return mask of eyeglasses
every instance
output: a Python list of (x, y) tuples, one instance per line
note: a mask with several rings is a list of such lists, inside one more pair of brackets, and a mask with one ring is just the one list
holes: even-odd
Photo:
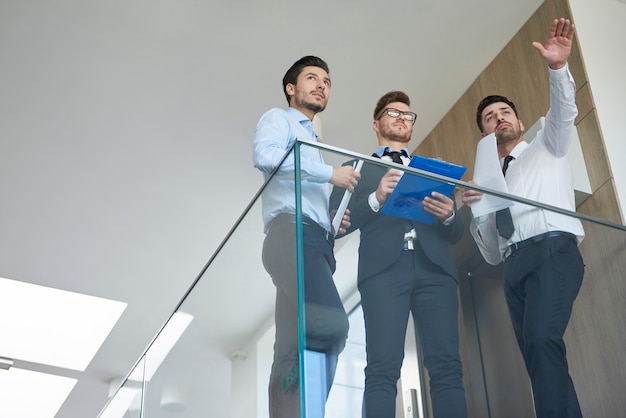
[(416, 113), (408, 111), (401, 111), (397, 109), (393, 108), (386, 108), (381, 111), (380, 116), (376, 119), (378, 120), (382, 117), (384, 113), (393, 118), (397, 118), (401, 115), (404, 120), (411, 122), (414, 125), (417, 117)]

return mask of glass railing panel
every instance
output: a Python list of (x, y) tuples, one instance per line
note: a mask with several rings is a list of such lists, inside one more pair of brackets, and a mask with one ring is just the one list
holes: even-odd
[(175, 412), (182, 417), (248, 417), (267, 416), (268, 405), (267, 390), (272, 353), (275, 288), (262, 263), (264, 230), (261, 212), (261, 200), (256, 198), (211, 259), (195, 284), (146, 354), (146, 398), (143, 417), (166, 417)]
[[(625, 360), (622, 348), (626, 342), (621, 330), (626, 325), (623, 272), (626, 246), (626, 234), (623, 230), (592, 221), (582, 220), (585, 236), (579, 247), (584, 263), (584, 275), (565, 334), (569, 371), (575, 386), (583, 416), (618, 416), (625, 406), (612, 382), (626, 382), (626, 375), (622, 368), (612, 367)], [(529, 378), (515, 335), (504, 291), (503, 264), (493, 265), (486, 263), (475, 246), (471, 237), (466, 237), (466, 241), (455, 249), (459, 262), (462, 338), (465, 346), (464, 365), (467, 393), (477, 416), (503, 416), (514, 410), (525, 416), (533, 416), (533, 395)]]
[(99, 416), (101, 418), (141, 418), (142, 409), (144, 397), (144, 381), (145, 357), (142, 357), (125, 380), (120, 383), (119, 388), (111, 388), (114, 390), (106, 407)]
[[(464, 234), (459, 242), (449, 247), (458, 271), (459, 350), (463, 367), (463, 383), (469, 416), (508, 416), (514, 409), (522, 416), (534, 416), (534, 403), (529, 376), (515, 336), (503, 286), (503, 262), (492, 265), (486, 262), (469, 230), (473, 211), (462, 203), (461, 194), (464, 189), (480, 190), (487, 196), (497, 197), (517, 205), (524, 204), (543, 211), (529, 216), (552, 218), (557, 215), (581, 223), (585, 235), (579, 247), (585, 266), (582, 284), (575, 300), (564, 338), (570, 374), (575, 385), (583, 416), (619, 415), (625, 406), (613, 382), (626, 383), (626, 371), (610, 365), (621, 364), (626, 360), (623, 349), (626, 339), (622, 331), (626, 325), (625, 284), (623, 277), (626, 243), (626, 229), (621, 223), (618, 205), (608, 186), (582, 198), (577, 192), (578, 212), (571, 212), (537, 202), (528, 201), (467, 183), (467, 178), (447, 180), (455, 186), (454, 197), (458, 218), (464, 223)], [(397, 385), (397, 407), (404, 416), (431, 417), (433, 408), (429, 375), (420, 352), (419, 332), (411, 336), (413, 324), (408, 324), (404, 362)], [(357, 275), (359, 237), (349, 236), (336, 240), (335, 249), (339, 274), (334, 275), (339, 287), (345, 274), (353, 281)], [(335, 166), (358, 156), (365, 164), (386, 165), (385, 169), (399, 169), (412, 176), (424, 176), (417, 171), (373, 160), (367, 155), (348, 155), (332, 147), (322, 145), (324, 159)], [(336, 386), (332, 389), (326, 416), (341, 416), (343, 409), (330, 401), (344, 389)], [(339, 356), (339, 370), (343, 362), (366, 361), (364, 356), (355, 356), (347, 349)], [(353, 381), (360, 381), (364, 374), (363, 368), (354, 370)], [(521, 253), (507, 255), (508, 264)], [(413, 369), (407, 368), (407, 363), (417, 363)], [(349, 416), (359, 417), (360, 409)], [(344, 271), (343, 266), (349, 266), (351, 273)], [(540, 247), (560, 251), (557, 247)], [(567, 262), (576, 265), (574, 257)], [(429, 176), (436, 181), (438, 176)], [(519, 251), (528, 251), (527, 246)]]
[[(334, 241), (335, 272), (333, 280), (349, 322), (347, 341), (339, 354), (332, 386), (327, 388), (328, 380), (320, 377), (327, 370), (316, 346), (307, 338), (306, 313), (316, 308), (299, 303), (296, 316), (275, 315), (276, 288), (263, 263), (264, 228), (261, 196), (259, 192), (233, 228), (147, 351), (141, 362), (141, 379), (136, 372), (124, 383), (124, 387), (140, 389), (140, 399), (120, 417), (167, 417), (175, 413), (181, 417), (208, 416), (242, 418), (270, 416), (268, 389), (274, 353), (275, 319), (293, 321), (287, 338), (298, 345), (298, 357), (309, 363), (294, 361), (281, 372), (277, 387), (281, 396), (286, 394), (291, 407), (279, 402), (273, 417), (342, 418), (361, 417), (366, 359), (365, 331), (360, 293), (357, 289), (359, 230)], [(472, 211), (461, 203), (460, 193), (463, 188), (471, 188), (502, 197), (502, 195), (461, 180), (448, 179), (453, 186), (458, 219), (464, 222), (464, 235), (450, 250), (459, 273), (458, 298), (459, 349), (463, 368), (463, 383), (470, 416), (506, 416), (500, 412), (511, 406), (532, 412), (532, 394), (523, 361), (516, 343), (502, 289), (502, 264), (493, 266), (485, 262), (469, 232)], [(592, 196), (580, 207), (586, 236), (580, 247), (586, 265), (585, 276), (566, 334), (570, 372), (579, 392), (581, 407), (587, 416), (596, 410), (609, 413), (621, 403), (613, 387), (602, 380), (626, 383), (623, 368), (609, 366), (624, 363), (624, 317), (624, 282), (621, 277), (626, 235), (622, 226), (592, 216), (605, 207)], [(407, 416), (432, 417), (429, 374), (424, 366), (419, 334), (410, 318), (406, 332), (403, 364), (397, 386), (397, 406)], [(290, 218), (285, 227), (285, 238), (266, 254), (283, 254), (295, 286), (304, 278), (297, 271), (304, 263), (307, 246), (302, 245), (304, 225)], [(355, 157), (384, 169), (395, 168), (415, 176), (429, 176), (416, 170), (398, 167), (368, 156), (317, 144), (326, 163), (337, 165)], [(266, 199), (273, 196), (278, 180), (292, 185), (296, 178), (292, 170), (272, 178), (265, 187)], [(304, 186), (300, 191), (303, 195), (311, 192)], [(301, 301), (307, 298), (306, 292), (300, 295)], [(102, 417), (113, 405), (114, 397)], [(313, 147), (304, 142), (301, 147)]]
[[(174, 313), (147, 349), (145, 356), (144, 397), (140, 417), (170, 417), (174, 414), (179, 417), (268, 417), (268, 385), (272, 356), (274, 318), (275, 288), (262, 263), (264, 231), (261, 210), (261, 199), (256, 196), (214, 254), (206, 256), (209, 260), (187, 295), (181, 295), (181, 305), (172, 308)], [(148, 288), (145, 297), (151, 297)], [(294, 341), (298, 337), (294, 329)], [(102, 416), (108, 412), (109, 404)]]
[[(306, 362), (308, 371), (320, 366), (318, 352), (307, 352), (303, 343), (299, 348), (299, 340), (306, 334), (304, 324), (300, 324), (299, 310), (305, 310), (303, 305), (298, 306), (297, 242), (302, 241), (302, 225), (295, 220), (296, 204), (294, 167), (291, 159), (290, 167), (277, 173), (264, 187), (263, 198), (259, 192), (202, 271), (197, 280), (147, 350), (145, 356), (144, 398), (142, 404), (142, 417), (165, 417), (175, 413), (182, 417), (212, 416), (219, 417), (269, 417), (270, 407), (274, 409), (273, 417), (288, 417), (301, 416), (300, 406), (319, 409), (321, 399), (316, 397), (325, 390), (319, 373), (306, 373), (311, 383), (299, 378)], [(265, 251), (265, 260), (276, 280), (283, 277), (279, 292), (264, 265), (265, 226), (263, 218), (262, 199), (269, 207), (278, 195), (289, 207), (290, 216), (282, 216), (272, 225), (276, 235)], [(276, 330), (275, 321), (281, 324), (278, 351), (287, 352), (276, 367), (275, 379), (270, 381), (273, 362)], [(313, 397), (306, 403), (306, 395)]]

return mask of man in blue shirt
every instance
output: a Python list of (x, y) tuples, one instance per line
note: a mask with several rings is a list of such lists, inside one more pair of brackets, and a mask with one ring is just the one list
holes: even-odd
[[(278, 168), (262, 195), (264, 225), (266, 236), (263, 247), (263, 262), (277, 289), (275, 316), (276, 331), (273, 362), (269, 387), (270, 418), (299, 418), (298, 313), (296, 255), (294, 169), (293, 153), (281, 164), (286, 152), (297, 138), (318, 141), (312, 122), (315, 115), (325, 109), (329, 96), (331, 83), (327, 64), (319, 57), (307, 56), (295, 62), (283, 77), (283, 89), (290, 108), (286, 110), (276, 108), (268, 110), (258, 122), (253, 147), (253, 163), (263, 174), (266, 179)], [(334, 245), (329, 208), (329, 183), (353, 191), (361, 175), (351, 167), (333, 167), (324, 163), (320, 150), (310, 146), (301, 146), (301, 155), (304, 268), (306, 349), (324, 354), (325, 364), (325, 396), (327, 396), (333, 381), (339, 353), (344, 349), (348, 331), (348, 319), (332, 277), (335, 270)], [(339, 232), (344, 232), (349, 223), (346, 214)]]

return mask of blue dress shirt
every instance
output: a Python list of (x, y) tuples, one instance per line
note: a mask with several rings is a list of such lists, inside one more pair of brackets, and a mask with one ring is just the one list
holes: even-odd
[[(283, 109), (273, 108), (268, 111), (262, 116), (257, 124), (253, 146), (253, 156), (254, 166), (260, 170), (266, 179), (278, 165), (285, 154), (297, 138), (313, 141), (317, 141), (317, 135), (314, 131), (311, 120), (294, 108)], [(302, 184), (302, 212), (330, 232), (329, 201), (329, 183), (334, 167), (324, 163), (320, 149), (304, 145), (300, 147)], [(269, 223), (275, 216), (281, 213), (295, 213), (294, 162), (293, 152), (284, 162), (264, 191), (262, 196), (263, 210), (263, 218), (266, 230)]]

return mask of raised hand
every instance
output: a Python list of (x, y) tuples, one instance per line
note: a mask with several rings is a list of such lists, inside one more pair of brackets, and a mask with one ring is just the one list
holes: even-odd
[(562, 68), (566, 63), (571, 51), (572, 40), (575, 30), (575, 26), (569, 19), (561, 18), (553, 20), (545, 45), (538, 42), (533, 42), (532, 45), (536, 48), (543, 59), (548, 63), (549, 67), (556, 70)]

